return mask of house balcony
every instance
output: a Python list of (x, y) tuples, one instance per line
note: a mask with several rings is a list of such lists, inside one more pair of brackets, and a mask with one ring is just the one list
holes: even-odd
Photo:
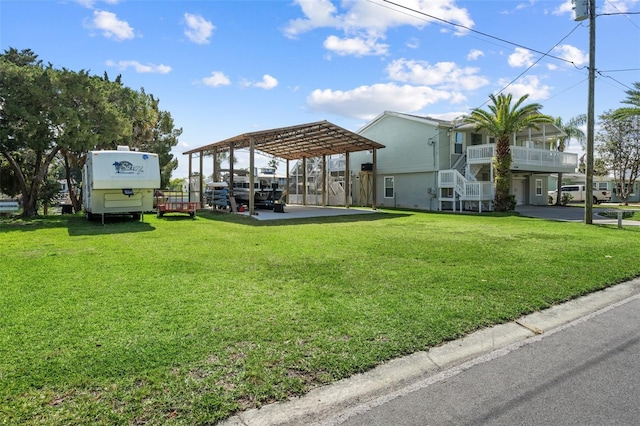
[[(541, 149), (527, 148), (519, 146), (510, 146), (512, 158), (511, 169), (515, 171), (529, 171), (555, 173), (574, 173), (578, 165), (578, 155), (574, 153), (567, 153)], [(491, 164), (495, 149), (495, 144), (486, 144), (467, 147), (467, 155), (466, 159), (468, 164)]]

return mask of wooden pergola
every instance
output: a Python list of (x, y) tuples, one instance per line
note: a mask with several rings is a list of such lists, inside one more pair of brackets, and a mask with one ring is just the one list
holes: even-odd
[[(233, 176), (234, 150), (249, 148), (249, 172), (250, 182), (249, 211), (251, 215), (255, 215), (254, 196), (254, 169), (254, 159), (256, 151), (286, 160), (287, 180), (287, 200), (288, 202), (289, 160), (303, 160), (303, 180), (306, 182), (306, 159), (322, 157), (323, 169), (323, 206), (326, 206), (326, 156), (344, 154), (346, 158), (345, 183), (345, 207), (349, 208), (349, 189), (350, 185), (349, 154), (353, 152), (368, 150), (373, 153), (372, 172), (373, 176), (372, 183), (372, 208), (376, 210), (376, 152), (385, 146), (374, 141), (326, 121), (321, 121), (293, 126), (253, 132), (240, 135), (184, 152), (184, 155), (189, 155), (189, 180), (192, 175), (192, 161), (194, 155), (199, 155), (200, 176), (203, 177), (203, 156), (213, 155), (214, 173), (216, 175), (216, 158), (219, 152), (229, 152), (230, 191), (233, 191)], [(203, 194), (203, 179), (200, 178), (200, 197), (202, 202)], [(303, 195), (303, 204), (306, 204), (306, 189)]]

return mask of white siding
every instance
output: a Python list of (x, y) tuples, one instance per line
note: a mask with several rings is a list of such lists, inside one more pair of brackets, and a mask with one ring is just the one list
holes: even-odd
[(428, 210), (437, 210), (437, 200), (435, 197), (435, 189), (437, 177), (437, 172), (428, 172), (424, 173), (409, 173), (393, 175), (394, 181), (394, 198), (385, 198), (384, 178), (392, 175), (378, 175), (377, 196), (378, 206)]
[[(438, 165), (450, 166), (450, 144), (446, 129), (422, 120), (390, 114), (386, 114), (359, 132), (359, 134), (385, 145), (384, 149), (378, 150), (376, 170), (377, 180), (377, 205), (381, 207), (392, 207), (431, 210), (437, 210), (436, 190)], [(374, 159), (371, 153), (365, 151), (352, 153), (350, 164), (352, 175), (357, 176), (361, 169), (361, 164), (370, 162)], [(385, 177), (393, 177), (395, 194), (393, 198), (385, 198)], [(358, 203), (358, 179), (355, 179), (354, 203)]]
[[(415, 121), (393, 116), (385, 116), (378, 122), (364, 130), (361, 135), (385, 145), (386, 147), (378, 151), (377, 162), (377, 174), (405, 173), (437, 170), (434, 159), (435, 145), (429, 145), (430, 138), (437, 141), (438, 131), (436, 127)], [(359, 171), (360, 163), (351, 162)], [(371, 161), (371, 155), (365, 153), (369, 160), (361, 162)], [(361, 153), (356, 153), (352, 158), (359, 157)]]

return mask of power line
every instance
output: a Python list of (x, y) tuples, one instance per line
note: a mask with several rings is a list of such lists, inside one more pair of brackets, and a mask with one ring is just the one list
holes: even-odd
[[(473, 33), (511, 45), (522, 48), (541, 55), (537, 60), (504, 87), (498, 93), (502, 92), (525, 74), (545, 57), (548, 57), (572, 64), (578, 71), (589, 67), (579, 67), (572, 61), (549, 54), (552, 50), (573, 33), (576, 29), (583, 25), (579, 23), (565, 36), (551, 48), (546, 53), (499, 37), (493, 36), (487, 33), (473, 29), (464, 25), (455, 23), (403, 5), (394, 2), (390, 0), (381, 0), (384, 2), (406, 10), (412, 12), (413, 14), (390, 8), (372, 0), (367, 0), (370, 2), (397, 12), (419, 19), (415, 14), (422, 15), (433, 20), (441, 22), (451, 26), (461, 28)], [(631, 69), (627, 70), (597, 71), (598, 75), (608, 78), (627, 88), (629, 87), (610, 76), (602, 75), (606, 72), (629, 71), (636, 71), (636, 69)], [(640, 14), (640, 12), (626, 13), (607, 13), (598, 15), (619, 15)], [(486, 104), (488, 100), (482, 104), (479, 108)], [(576, 86), (577, 84), (567, 89), (568, 90)], [(427, 19), (422, 20), (427, 21)]]
[[(548, 50), (548, 52), (543, 54), (534, 62), (521, 73), (498, 92), (498, 94), (504, 91), (511, 85), (525, 74), (541, 61), (547, 54), (547, 53), (551, 51), (566, 39), (570, 35), (576, 30), (578, 26), (577, 26), (572, 29), (572, 31), (564, 37)], [(489, 100), (486, 100), (479, 108), (486, 104)]]
[(583, 84), (584, 82), (588, 80), (588, 78), (584, 78), (584, 79), (565, 89), (546, 99), (547, 101), (550, 100), (551, 100), (576, 87)]
[(640, 14), (640, 12), (630, 12), (624, 13), (626, 12), (621, 12), (619, 8), (613, 3), (607, 0), (606, 3), (607, 3), (612, 7), (619, 11), (616, 13), (605, 13), (595, 16), (610, 15), (625, 15), (625, 16), (633, 26), (640, 29), (627, 15), (631, 15)]
[(640, 15), (640, 12), (618, 12), (614, 13), (602, 13), (595, 15), (597, 16), (601, 16), (620, 15)]
[(633, 90), (633, 89), (625, 84), (614, 78), (610, 76), (604, 75), (603, 76), (603, 72), (599, 71), (596, 70), (596, 72), (601, 76), (610, 79), (624, 87), (628, 89), (629, 90)]
[[(425, 12), (419, 11), (403, 5), (394, 2), (390, 0), (381, 0), (400, 8), (425, 16), (431, 19), (439, 21), (455, 27), (462, 28), (468, 31), (508, 44), (528, 50), (555, 59), (572, 64), (575, 68), (581, 69), (574, 62), (563, 58), (551, 55), (548, 52), (544, 53), (535, 49), (498, 37), (494, 36), (487, 33), (473, 29), (464, 25), (455, 23), (429, 14)], [(578, 23), (569, 34), (576, 30), (582, 23)], [(378, 4), (371, 0), (367, 0), (373, 3)], [(563, 38), (564, 40), (568, 35)]]
[(599, 72), (602, 72), (612, 73), (615, 72), (623, 72), (636, 71), (640, 71), (640, 68), (637, 68), (633, 69), (626, 69), (608, 70), (603, 70)]
[[(500, 90), (496, 93), (501, 93), (518, 80), (541, 61), (545, 57), (549, 57), (561, 60), (562, 61), (570, 63), (578, 69), (584, 69), (584, 67), (580, 68), (574, 62), (561, 58), (555, 57), (549, 53), (573, 33), (581, 24), (577, 24), (572, 30), (546, 52), (541, 52), (516, 43), (511, 42), (498, 37), (495, 37), (483, 32), (477, 31), (463, 25), (454, 23), (440, 18), (435, 17), (426, 13), (414, 10), (410, 8), (400, 5), (388, 0), (382, 0), (384, 1), (414, 12), (422, 14), (436, 20), (477, 33), (490, 38), (494, 39), (522, 48), (532, 51), (541, 55), (537, 60), (527, 67), (527, 68)], [(477, 108), (480, 108), (488, 102), (487, 100)]]

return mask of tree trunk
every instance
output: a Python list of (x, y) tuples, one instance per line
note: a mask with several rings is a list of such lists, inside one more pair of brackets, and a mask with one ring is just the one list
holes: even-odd
[(37, 215), (37, 208), (38, 194), (44, 180), (47, 171), (51, 162), (59, 150), (56, 146), (47, 155), (42, 151), (37, 151), (33, 173), (30, 177), (30, 182), (27, 182), (27, 178), (21, 169), (14, 157), (6, 150), (1, 152), (12, 168), (18, 182), (22, 195), (23, 217), (33, 217)]
[(71, 165), (68, 158), (67, 152), (64, 152), (63, 155), (64, 160), (65, 172), (69, 197), (71, 203), (73, 207), (74, 212), (79, 213), (82, 209), (82, 191), (81, 187), (76, 193), (76, 189), (74, 185), (72, 185), (71, 174)]
[(37, 216), (37, 198), (32, 194), (23, 194), (22, 200), (23, 202), (23, 210), (22, 217), (33, 217)]
[(496, 190), (494, 204), (494, 210), (500, 212), (510, 211), (514, 209), (514, 204), (512, 198), (509, 193), (510, 187), (511, 173), (510, 169), (511, 163), (511, 157), (509, 141), (509, 137), (504, 138), (499, 138), (496, 143), (494, 164), (495, 180), (495, 188)]
[(561, 189), (562, 185), (562, 176), (563, 174), (559, 172), (558, 174), (557, 189), (556, 201), (555, 205), (558, 206), (562, 205), (561, 204), (562, 193)]

